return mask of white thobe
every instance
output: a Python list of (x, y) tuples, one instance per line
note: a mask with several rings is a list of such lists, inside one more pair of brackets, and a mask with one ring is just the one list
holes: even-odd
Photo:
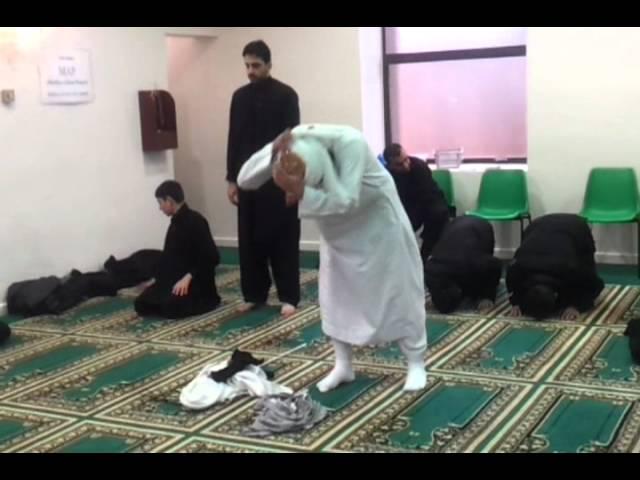
[[(419, 249), (409, 220), (399, 198), (393, 179), (375, 158), (361, 132), (350, 127), (326, 125), (303, 125), (294, 129), (292, 150), (302, 157), (306, 165), (304, 196), (299, 205), (299, 217), (314, 220), (321, 235), (320, 250), (319, 299), (324, 333), (334, 339), (354, 345), (376, 345), (398, 340), (406, 340), (416, 348), (426, 347), (423, 269)], [(238, 175), (238, 187), (249, 190), (258, 188), (271, 177), (272, 143), (249, 158)]]

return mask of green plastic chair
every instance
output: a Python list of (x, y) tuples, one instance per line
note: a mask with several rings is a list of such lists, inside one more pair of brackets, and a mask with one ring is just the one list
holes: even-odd
[(470, 211), (466, 214), (486, 219), (487, 221), (503, 222), (520, 221), (521, 239), (524, 231), (524, 219), (531, 223), (526, 175), (524, 171), (518, 170), (503, 170), (494, 169), (485, 171), (482, 177), (476, 210)]
[(638, 273), (640, 277), (640, 200), (636, 174), (634, 168), (595, 168), (590, 171), (584, 199), (583, 207), (580, 214), (590, 224), (625, 224), (636, 223), (638, 230)]
[(449, 209), (450, 215), (452, 218), (456, 216), (457, 209), (456, 209), (453, 183), (451, 171), (444, 169), (433, 170), (432, 175), (434, 180), (444, 194)]

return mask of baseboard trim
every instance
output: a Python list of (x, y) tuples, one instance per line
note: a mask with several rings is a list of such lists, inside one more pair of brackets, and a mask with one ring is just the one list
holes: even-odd
[[(638, 255), (636, 254), (613, 252), (596, 252), (596, 264), (608, 264), (631, 265), (636, 265), (638, 261)], [(497, 248), (495, 251), (495, 256), (500, 259), (505, 260), (509, 260), (513, 258), (516, 249), (512, 248)]]
[(603, 264), (613, 264), (632, 265), (636, 265), (638, 261), (638, 255), (634, 254), (614, 252), (597, 252), (596, 255), (596, 263)]
[(214, 237), (215, 243), (216, 241), (217, 246), (222, 247), (229, 247), (236, 248), (238, 247), (238, 243), (237, 238), (233, 237)]
[[(219, 247), (236, 248), (238, 247), (238, 242), (236, 237), (215, 237), (215, 242)], [(300, 245), (300, 249), (303, 251), (310, 251), (315, 252), (319, 251), (320, 242), (318, 241), (301, 240)]]
[[(596, 252), (596, 262), (602, 264), (610, 264), (633, 265), (637, 264), (638, 258), (637, 254), (614, 252)], [(503, 260), (511, 260), (515, 254), (516, 248), (496, 248), (495, 253), (496, 257)], [(216, 237), (215, 240), (218, 245), (222, 247), (237, 248), (238, 242), (236, 237)], [(301, 251), (311, 251), (315, 252), (319, 251), (320, 241), (302, 240), (300, 244)]]

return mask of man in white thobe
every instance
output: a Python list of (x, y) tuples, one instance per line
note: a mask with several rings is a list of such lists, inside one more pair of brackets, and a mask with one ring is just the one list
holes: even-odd
[[(352, 362), (352, 346), (378, 345), (397, 341), (408, 362), (408, 373), (404, 388), (407, 392), (425, 389), (427, 378), (424, 364), (427, 342), (422, 263), (418, 246), (409, 220), (402, 205), (392, 178), (376, 159), (362, 134), (352, 127), (325, 125), (302, 125), (284, 134), (255, 154), (245, 163), (238, 177), (238, 186), (246, 190), (256, 189), (272, 177), (278, 186), (286, 192), (289, 204), (298, 203), (300, 217), (316, 220), (321, 237), (320, 252), (319, 297), (323, 331), (332, 341), (335, 351), (336, 363), (331, 373), (317, 385), (320, 391), (328, 391), (355, 378)], [(294, 174), (288, 166), (297, 162), (303, 170)]]

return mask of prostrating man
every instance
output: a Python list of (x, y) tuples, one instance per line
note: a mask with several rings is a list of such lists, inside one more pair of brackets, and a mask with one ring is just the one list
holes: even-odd
[(453, 220), (446, 226), (425, 267), (425, 282), (431, 295), (433, 305), (439, 312), (447, 314), (455, 311), (466, 297), (477, 303), (477, 307), (480, 312), (485, 312), (493, 308), (502, 271), (502, 263), (493, 255), (495, 243), (493, 228), (489, 222), (480, 218), (469, 216), (462, 216)]
[(587, 223), (582, 217), (572, 214), (550, 214), (536, 219), (525, 229), (522, 243), (507, 271), (506, 281), (512, 307), (511, 316), (518, 317), (523, 314), (541, 321), (561, 310), (561, 318), (565, 320), (576, 320), (580, 314), (593, 308), (596, 300), (604, 287), (604, 283), (597, 273), (595, 261), (595, 241)]

